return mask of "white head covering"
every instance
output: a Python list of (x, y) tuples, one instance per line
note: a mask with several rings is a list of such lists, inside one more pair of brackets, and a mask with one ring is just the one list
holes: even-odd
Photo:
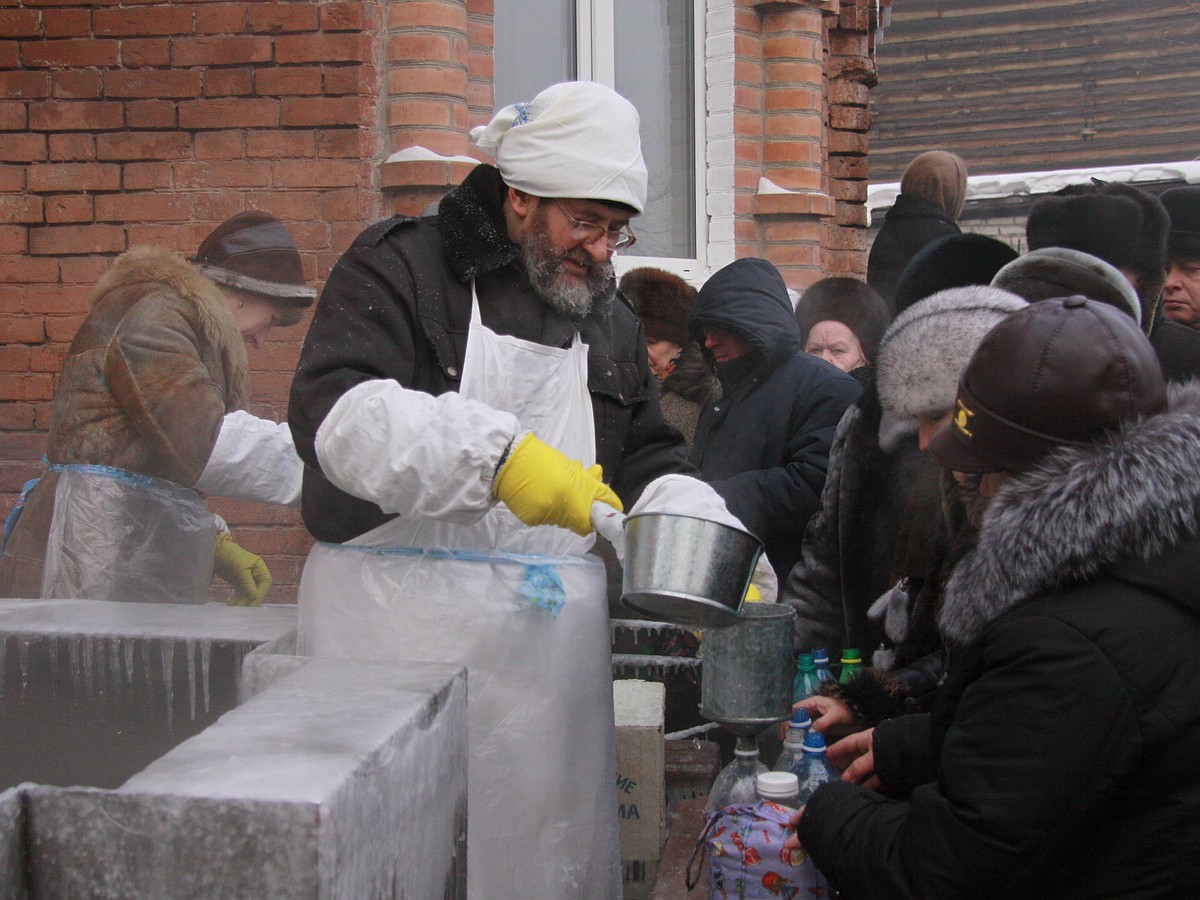
[(630, 102), (608, 87), (592, 82), (563, 82), (545, 89), (530, 102), (513, 104), (497, 112), (489, 124), (471, 130), (479, 149), (495, 158), (505, 184), (538, 197), (599, 200), (623, 203), (642, 213), (646, 198), (648, 173), (641, 153), (638, 112)]

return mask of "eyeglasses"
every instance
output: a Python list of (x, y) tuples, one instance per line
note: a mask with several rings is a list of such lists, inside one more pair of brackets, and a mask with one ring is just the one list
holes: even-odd
[(607, 229), (597, 224), (583, 221), (576, 218), (558, 201), (552, 201), (565, 216), (572, 230), (571, 237), (575, 240), (585, 244), (591, 244), (603, 238), (609, 251), (616, 251), (630, 247), (636, 242), (637, 238), (626, 226), (614, 229)]

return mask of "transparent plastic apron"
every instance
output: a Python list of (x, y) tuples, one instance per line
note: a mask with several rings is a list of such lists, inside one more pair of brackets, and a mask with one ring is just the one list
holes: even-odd
[[(397, 518), (345, 545), (318, 543), (309, 554), (299, 589), (301, 654), (385, 657), (455, 663), (467, 666), (469, 703), (468, 798), (468, 886), (472, 898), (620, 897), (621, 884), (616, 799), (611, 657), (604, 568), (598, 558), (585, 555), (593, 540), (560, 528), (526, 526), (499, 504), (473, 525)], [(587, 383), (587, 346), (576, 336), (570, 349), (552, 348), (495, 333), (481, 324), (475, 287), (460, 394), (511, 413), (546, 442), (588, 466), (595, 461), (594, 425)]]

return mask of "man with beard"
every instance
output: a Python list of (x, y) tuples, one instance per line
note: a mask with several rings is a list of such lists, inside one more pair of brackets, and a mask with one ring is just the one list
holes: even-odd
[(637, 110), (622, 97), (595, 83), (553, 85), (530, 102), (507, 107), (474, 136), (497, 166), (482, 164), (441, 201), (436, 216), (394, 218), (366, 229), (334, 267), (319, 301), (292, 386), (289, 419), (306, 471), (302, 505), (306, 524), (319, 542), (307, 560), (299, 594), (301, 653), (424, 659), (467, 667), (470, 685), (468, 779), (469, 894), (478, 897), (620, 896), (609, 630), (603, 564), (591, 554), (593, 500), (620, 505), (681, 492), (709, 496), (716, 517), (728, 513), (685, 461), (682, 437), (662, 419), (638, 318), (616, 291), (611, 256), (634, 241), (629, 221), (644, 208), (647, 176), (641, 153)]

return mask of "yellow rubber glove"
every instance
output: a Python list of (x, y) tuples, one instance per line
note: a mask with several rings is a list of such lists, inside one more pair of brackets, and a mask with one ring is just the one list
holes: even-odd
[(590, 519), (591, 503), (597, 499), (623, 512), (621, 501), (613, 491), (601, 481), (602, 471), (598, 465), (585, 469), (580, 461), (571, 459), (530, 433), (514, 448), (497, 473), (492, 492), (526, 525), (555, 525), (567, 528), (580, 535), (587, 535), (593, 531)]
[(235, 587), (235, 592), (227, 604), (241, 606), (260, 606), (273, 583), (267, 566), (261, 557), (246, 550), (234, 542), (228, 532), (222, 532), (217, 538), (214, 557), (214, 573)]

